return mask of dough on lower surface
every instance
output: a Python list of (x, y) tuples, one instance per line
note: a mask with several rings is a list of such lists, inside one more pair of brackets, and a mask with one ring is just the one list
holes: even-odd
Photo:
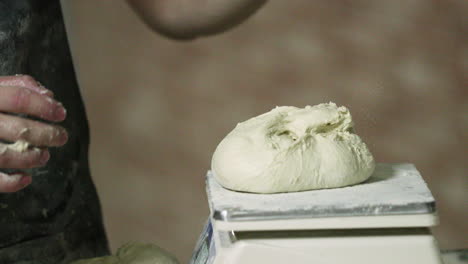
[(107, 256), (105, 257), (101, 257), (89, 259), (85, 259), (72, 262), (71, 264), (120, 264), (119, 260), (114, 256)]
[(359, 183), (369, 178), (373, 172), (375, 163), (372, 155), (363, 141), (354, 133), (351, 115), (346, 107), (338, 107), (334, 102), (301, 108), (284, 106), (275, 108), (271, 111), (238, 124), (220, 143), (213, 154), (211, 167), (216, 180), (224, 187), (232, 190), (256, 193), (267, 193), (290, 192), (318, 189), (342, 187)]
[(121, 262), (121, 264), (179, 264), (176, 258), (168, 252), (157, 246), (153, 244), (145, 243), (127, 243), (117, 250), (116, 255)]
[(100, 257), (98, 258), (86, 259), (73, 262), (72, 264), (179, 264), (176, 258), (168, 252), (161, 248), (153, 244), (147, 243), (142, 243), (135, 242), (131, 243), (127, 243), (118, 249), (116, 254), (112, 256)]

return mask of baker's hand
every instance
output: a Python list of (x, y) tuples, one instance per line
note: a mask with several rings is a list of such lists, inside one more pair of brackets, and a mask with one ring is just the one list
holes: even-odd
[(50, 155), (47, 147), (55, 147), (64, 145), (68, 138), (66, 130), (62, 127), (44, 122), (28, 119), (27, 117), (34, 117), (51, 122), (59, 122), (64, 120), (66, 116), (66, 111), (62, 105), (54, 99), (53, 93), (42, 86), (30, 76), (24, 75), (18, 75), (14, 76), (0, 76), (0, 169), (12, 169), (16, 172), (9, 174), (0, 172), (0, 193), (16, 192), (30, 184), (32, 180), (31, 176), (20, 170), (44, 166), (48, 162)]

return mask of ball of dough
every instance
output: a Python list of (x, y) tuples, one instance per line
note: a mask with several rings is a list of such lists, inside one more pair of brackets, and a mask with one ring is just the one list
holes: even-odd
[(114, 256), (104, 256), (106, 257), (101, 257), (88, 259), (84, 259), (72, 262), (71, 264), (120, 264), (119, 260)]
[(147, 243), (141, 243), (136, 242), (132, 243), (128, 243), (124, 245), (118, 249), (116, 254), (112, 256), (100, 257), (99, 258), (85, 259), (73, 262), (72, 264), (179, 264), (176, 258), (168, 252), (161, 248), (153, 244)]
[(365, 144), (353, 130), (353, 123), (350, 113), (346, 107), (338, 107), (333, 102), (302, 108), (284, 106), (275, 108), (271, 111), (238, 124), (219, 144), (212, 157), (212, 169), (215, 178), (223, 187), (237, 191), (257, 193), (269, 193), (292, 192), (328, 188), (342, 187), (359, 183), (369, 178), (373, 172), (375, 165), (373, 157)]
[(161, 248), (153, 244), (147, 243), (127, 243), (118, 249), (116, 255), (120, 261), (121, 264), (177, 264), (179, 263), (175, 257), (168, 252)]

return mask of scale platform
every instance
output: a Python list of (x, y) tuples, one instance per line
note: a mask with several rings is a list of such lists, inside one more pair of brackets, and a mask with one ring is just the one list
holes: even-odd
[(237, 192), (225, 189), (216, 182), (211, 171), (207, 173), (206, 188), (211, 214), (216, 255), (211, 263), (218, 264), (241, 264), (278, 263), (298, 264), (315, 263), (403, 263), (441, 264), (439, 250), (429, 228), (438, 223), (434, 198), (420, 174), (412, 164), (378, 164), (373, 175), (365, 182), (357, 185), (341, 188), (277, 194), (257, 194)]

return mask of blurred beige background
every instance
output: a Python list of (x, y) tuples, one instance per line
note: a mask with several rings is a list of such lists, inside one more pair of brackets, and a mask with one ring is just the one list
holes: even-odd
[(277, 105), (305, 106), (331, 101), (350, 107), (358, 130), (379, 162), (410, 162), (416, 164), (436, 197), (441, 223), (434, 232), (442, 248), (468, 248), (468, 193), (467, 148), (468, 112), (467, 71), (468, 1), (405, 0), (393, 1), (289, 1), (273, 0), (253, 18), (233, 31), (219, 36), (183, 43), (167, 40), (153, 33), (143, 25), (123, 1), (103, 1), (81, 0), (70, 3), (71, 17), (72, 45), (92, 130), (91, 160), (93, 175), (102, 203), (107, 231), (113, 249), (129, 240), (152, 241), (175, 253), (183, 263), (187, 261), (208, 213), (207, 203), (204, 191), (204, 174), (210, 166), (210, 158), (217, 144), (238, 122), (267, 111)]

